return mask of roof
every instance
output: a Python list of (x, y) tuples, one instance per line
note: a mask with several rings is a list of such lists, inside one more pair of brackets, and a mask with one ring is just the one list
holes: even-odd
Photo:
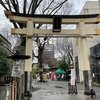
[(71, 19), (71, 18), (73, 19), (76, 18), (74, 19), (79, 18), (93, 18), (99, 16), (99, 14), (95, 14), (81, 15), (47, 15), (37, 14), (31, 15), (33, 14), (27, 14), (19, 13), (11, 12), (12, 15), (20, 16), (24, 17), (28, 17), (39, 18), (52, 18), (56, 17), (67, 18)]
[(66, 72), (60, 68), (56, 70), (55, 73), (56, 74), (64, 74)]

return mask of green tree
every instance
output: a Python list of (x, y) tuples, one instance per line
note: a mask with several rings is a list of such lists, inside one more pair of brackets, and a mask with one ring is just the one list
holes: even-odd
[(36, 78), (36, 74), (38, 73), (38, 69), (36, 68), (32, 68), (32, 74), (33, 78)]
[(69, 80), (70, 71), (71, 67), (69, 62), (66, 61), (66, 56), (62, 56), (64, 57), (58, 62), (58, 68), (60, 68), (65, 71), (65, 75), (64, 79)]
[(11, 71), (12, 67), (11, 69), (12, 61), (7, 58), (5, 58), (9, 55), (6, 49), (7, 48), (5, 48), (1, 46), (0, 47), (0, 77), (3, 76), (12, 74), (11, 73)]
[(66, 62), (66, 57), (65, 56), (62, 58), (63, 59), (58, 62), (58, 67), (64, 70), (65, 71), (67, 71), (70, 67), (69, 63)]

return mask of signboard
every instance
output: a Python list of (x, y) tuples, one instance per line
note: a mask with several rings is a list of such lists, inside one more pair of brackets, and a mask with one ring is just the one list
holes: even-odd
[(10, 76), (16, 77), (20, 77), (23, 73), (24, 75), (24, 61), (22, 60), (16, 60), (18, 61), (14, 61), (13, 66), (12, 75)]

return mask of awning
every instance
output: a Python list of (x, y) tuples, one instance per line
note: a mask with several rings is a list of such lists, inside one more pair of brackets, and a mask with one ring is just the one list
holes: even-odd
[(56, 76), (58, 74), (64, 74), (66, 72), (60, 68), (56, 70), (55, 72)]

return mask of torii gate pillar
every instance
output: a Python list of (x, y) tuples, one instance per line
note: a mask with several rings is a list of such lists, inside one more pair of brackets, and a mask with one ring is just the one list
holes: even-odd
[[(25, 60), (25, 71), (27, 71), (31, 72), (32, 70), (32, 37), (30, 37), (27, 36), (26, 39), (26, 45), (25, 49), (26, 47), (25, 51), (26, 49), (25, 53), (26, 55), (30, 55), (31, 57), (31, 59)], [(32, 29), (33, 31), (33, 22), (29, 20), (27, 23), (27, 33), (25, 34), (28, 34), (30, 36), (31, 35), (32, 36), (33, 34)]]
[(91, 75), (90, 67), (89, 60), (89, 56), (87, 48), (87, 41), (86, 37), (83, 36), (87, 35), (85, 33), (84, 27), (84, 23), (82, 20), (79, 24), (80, 33), (83, 37), (79, 39), (78, 40), (80, 48), (79, 46), (79, 48), (80, 50), (78, 51), (81, 51), (79, 55), (80, 60), (79, 58), (80, 62), (79, 60), (81, 67), (82, 71), (83, 69), (83, 73), (84, 85), (85, 89), (84, 93), (88, 95), (89, 93), (90, 95), (92, 85), (91, 82), (92, 82)]
[[(25, 95), (32, 95), (30, 94), (31, 92), (30, 93), (31, 87), (31, 79), (32, 65), (32, 37), (28, 37), (27, 35), (26, 39), (26, 45), (25, 49), (26, 47), (25, 52), (26, 55), (30, 55), (31, 58), (27, 60), (25, 60), (25, 92), (24, 90)], [(26, 34), (28, 34), (30, 36), (32, 36), (33, 32), (32, 33), (33, 27), (33, 22), (29, 19), (27, 22), (27, 30)]]

